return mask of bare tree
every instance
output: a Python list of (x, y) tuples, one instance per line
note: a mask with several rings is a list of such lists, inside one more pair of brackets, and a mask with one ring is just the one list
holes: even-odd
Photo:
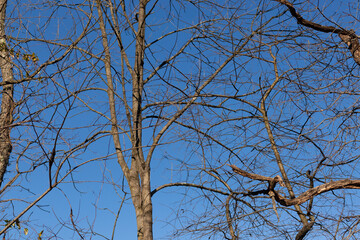
[[(312, 21), (308, 20), (288, 1), (269, 1), (262, 4), (259, 22), (284, 10), (289, 10), (283, 15), (278, 15), (278, 24), (265, 29), (254, 42), (256, 46), (247, 57), (251, 58), (247, 67), (237, 64), (234, 68), (235, 79), (239, 79), (236, 83), (230, 82), (228, 94), (206, 93), (204, 97), (222, 98), (221, 105), (216, 105), (223, 110), (213, 110), (219, 118), (203, 115), (207, 120), (197, 124), (196, 130), (190, 125), (186, 126), (196, 131), (200, 137), (197, 142), (200, 146), (193, 152), (203, 159), (201, 180), (195, 179), (191, 182), (198, 181), (193, 187), (206, 190), (205, 196), (213, 207), (212, 214), (199, 215), (182, 233), (199, 236), (223, 234), (226, 239), (257, 238), (270, 238), (303, 239), (308, 235), (310, 239), (321, 236), (327, 238), (356, 239), (358, 234), (357, 225), (356, 203), (352, 202), (358, 195), (349, 189), (359, 189), (358, 173), (356, 167), (359, 156), (357, 152), (350, 149), (357, 149), (358, 123), (356, 113), (358, 98), (357, 86), (358, 78), (358, 38), (354, 30), (348, 29), (343, 15), (328, 17), (330, 10), (309, 2), (298, 5)], [(226, 169), (225, 162), (230, 163), (235, 173), (242, 175), (239, 179)], [(357, 24), (357, 18), (349, 13), (350, 18)], [(245, 60), (244, 56), (239, 56), (237, 63)], [(194, 146), (194, 135), (188, 140)], [(196, 166), (192, 163), (187, 165), (192, 169)], [(280, 180), (282, 187), (275, 189)], [(330, 34), (340, 37), (332, 39)], [(211, 112), (204, 107), (203, 112)], [(218, 162), (208, 160), (215, 158)], [(334, 191), (343, 188), (342, 192)], [(230, 73), (227, 79), (232, 79)]]
[[(131, 146), (130, 154), (131, 160), (128, 164), (124, 156), (123, 143), (119, 139), (119, 124), (117, 119), (115, 93), (112, 72), (112, 65), (109, 48), (108, 33), (105, 28), (105, 22), (102, 11), (107, 12), (105, 6), (98, 1), (97, 6), (104, 50), (104, 62), (106, 74), (112, 130), (114, 144), (117, 154), (117, 160), (128, 183), (137, 218), (138, 239), (153, 239), (152, 206), (150, 176), (151, 176), (150, 165), (152, 161), (154, 152), (160, 143), (163, 136), (197, 100), (201, 93), (233, 59), (236, 55), (240, 53), (254, 34), (252, 33), (244, 38), (244, 43), (237, 46), (230, 53), (214, 70), (207, 79), (202, 80), (196, 88), (183, 91), (177, 87), (178, 83), (172, 84), (162, 77), (160, 71), (178, 58), (192, 44), (199, 38), (203, 38), (197, 30), (198, 25), (191, 26), (184, 30), (191, 30), (195, 31), (186, 40), (174, 49), (174, 54), (158, 63), (147, 63), (153, 69), (148, 69), (147, 76), (144, 75), (144, 67), (147, 62), (146, 51), (150, 54), (152, 45), (163, 38), (163, 35), (148, 45), (145, 40), (145, 29), (147, 25), (147, 20), (159, 3), (155, 2), (150, 5), (150, 11), (146, 12), (148, 1), (140, 1), (136, 7), (137, 11), (136, 16), (137, 30), (131, 21), (134, 17), (125, 12), (125, 4), (120, 2), (120, 6), (115, 6), (109, 1), (107, 21), (114, 32), (121, 56), (121, 61), (124, 66), (121, 81), (123, 93), (122, 102), (126, 116), (127, 125), (121, 127), (123, 132), (128, 132)], [(135, 42), (133, 55), (134, 63), (131, 67), (129, 53), (125, 52), (124, 42), (115, 9), (122, 8), (122, 18), (129, 24), (128, 28), (133, 32)], [(158, 102), (153, 100), (152, 87), (152, 82), (159, 80), (170, 87), (168, 91), (175, 91), (174, 96), (169, 99), (165, 97)], [(152, 139), (148, 139), (146, 145), (143, 139), (144, 129), (152, 129)], [(154, 127), (143, 125), (151, 118), (159, 118)], [(149, 112), (156, 108), (161, 109), (155, 112), (149, 116)], [(126, 77), (129, 76), (131, 84), (127, 84)], [(178, 109), (173, 109), (172, 105), (179, 105)], [(147, 100), (143, 95), (148, 92)], [(130, 91), (132, 97), (127, 100)], [(172, 34), (181, 30), (176, 29)], [(167, 108), (171, 109), (169, 115)], [(155, 79), (158, 75), (160, 79)], [(188, 79), (190, 84), (192, 79)]]
[[(281, 0), (251, 2), (245, 1), (107, 1), (96, 0), (70, 3), (60, 1), (11, 6), (10, 19), (16, 19), (7, 27), (4, 7), (0, 28), (3, 84), (1, 122), (4, 156), (1, 179), (2, 207), (5, 213), (2, 219), (8, 221), (0, 233), (19, 237), (14, 226), (33, 230), (36, 236), (69, 238), (65, 229), (70, 229), (73, 238), (88, 239), (92, 238), (117, 239), (125, 232), (120, 223), (127, 202), (131, 202), (135, 210), (137, 238), (206, 239), (299, 239), (321, 237), (337, 239), (356, 239), (358, 222), (357, 203), (359, 183), (358, 162), (358, 99), (359, 93), (357, 17), (352, 13), (330, 16), (336, 2), (321, 6), (311, 2), (293, 3)], [(169, 236), (157, 232), (159, 222), (156, 210), (166, 203), (173, 212), (171, 219), (164, 218)], [(54, 227), (50, 221), (37, 225), (32, 222), (35, 206), (48, 211), (60, 223)], [(39, 25), (22, 24), (31, 15), (28, 9), (37, 9), (45, 17), (38, 19)], [(66, 210), (57, 210), (58, 203), (49, 197), (66, 199)], [(40, 191), (30, 183), (40, 178)], [(26, 191), (18, 199), (13, 196), (18, 189)], [(86, 206), (92, 205), (95, 213), (92, 217)], [(41, 203), (50, 205), (52, 209), (42, 208)], [(55, 36), (51, 28), (58, 26)], [(104, 218), (107, 226), (100, 225)], [(42, 50), (35, 53), (34, 46)]]

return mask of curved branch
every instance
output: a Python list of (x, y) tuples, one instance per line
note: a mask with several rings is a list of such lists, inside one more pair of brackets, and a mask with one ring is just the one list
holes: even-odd
[(196, 184), (183, 182), (179, 182), (177, 183), (173, 183), (165, 184), (151, 191), (151, 196), (152, 196), (157, 192), (163, 189), (168, 187), (183, 186), (198, 188), (202, 190), (205, 190), (218, 193), (226, 196), (231, 195), (230, 193), (221, 191), (220, 190), (211, 188)]
[[(264, 176), (256, 174), (250, 173), (247, 172), (241, 169), (234, 165), (229, 165), (235, 173), (237, 173), (245, 177), (256, 180), (262, 181), (275, 182), (275, 183), (279, 182), (281, 186), (285, 186), (283, 182), (281, 177), (278, 175), (274, 178)], [(271, 188), (270, 190), (272, 190)]]
[(286, 0), (274, 0), (286, 6), (289, 10), (292, 16), (297, 20), (298, 24), (311, 28), (317, 31), (328, 33), (334, 33), (338, 34), (342, 41), (347, 45), (351, 52), (353, 56), (353, 58), (358, 65), (360, 65), (360, 44), (357, 36), (353, 30), (348, 30), (344, 29), (336, 28), (332, 26), (325, 26), (305, 19), (299, 14), (291, 3)]
[(316, 196), (326, 192), (338, 189), (360, 189), (360, 180), (355, 180), (345, 179), (336, 181), (332, 181), (328, 183), (323, 184), (316, 187), (311, 188), (297, 197), (290, 199), (286, 198), (276, 191), (274, 189), (277, 182), (282, 183), (281, 177), (277, 175), (275, 178), (268, 177), (256, 174), (249, 173), (245, 171), (240, 169), (234, 165), (229, 165), (233, 170), (234, 172), (251, 179), (262, 181), (266, 181), (270, 184), (268, 190), (264, 190), (255, 192), (250, 192), (246, 195), (255, 195), (261, 193), (265, 194), (271, 191), (275, 192), (275, 200), (282, 205), (285, 206), (299, 205), (311, 199)]
[(344, 179), (345, 180), (333, 181), (329, 182), (310, 189), (300, 195), (296, 198), (292, 199), (288, 199), (284, 197), (280, 194), (276, 192), (275, 193), (275, 198), (281, 205), (285, 206), (289, 206), (297, 204), (301, 204), (311, 199), (316, 196), (326, 192), (338, 189), (360, 189), (360, 180), (356, 180)]

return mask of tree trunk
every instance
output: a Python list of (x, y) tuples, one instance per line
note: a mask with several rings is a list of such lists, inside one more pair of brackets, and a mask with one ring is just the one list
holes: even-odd
[(153, 213), (152, 204), (151, 194), (150, 181), (150, 169), (145, 169), (142, 178), (142, 201), (144, 214), (143, 218), (144, 238), (142, 239), (153, 239), (153, 228), (152, 211)]
[(153, 231), (152, 227), (153, 223), (152, 216), (152, 205), (150, 185), (150, 171), (146, 170), (141, 174), (141, 185), (139, 182), (139, 178), (135, 179), (135, 175), (129, 183), (132, 197), (133, 204), (135, 208), (137, 224), (137, 234), (138, 240), (153, 240)]
[(0, 0), (0, 66), (2, 77), (2, 88), (3, 86), (2, 95), (1, 105), (0, 122), (0, 186), (1, 186), (9, 161), (10, 154), (12, 149), (12, 145), (11, 141), (10, 136), (11, 125), (13, 121), (13, 110), (14, 106), (13, 95), (13, 74), (12, 65), (8, 49), (6, 42), (5, 27), (5, 20), (6, 12), (7, 0)]
[(135, 58), (133, 82), (132, 96), (132, 132), (131, 136), (132, 146), (132, 163), (131, 170), (133, 175), (128, 183), (134, 188), (131, 190), (133, 201), (135, 207), (138, 227), (138, 240), (153, 240), (152, 224), (153, 226), (152, 217), (152, 205), (150, 183), (150, 163), (145, 161), (144, 154), (142, 148), (142, 120), (143, 122), (142, 113), (143, 76), (145, 49), (145, 31), (146, 9), (147, 0), (141, 0), (140, 2), (138, 14), (138, 29), (136, 39)]
[[(152, 208), (150, 178), (150, 165), (145, 163), (144, 154), (142, 150), (142, 103), (143, 81), (144, 50), (145, 48), (145, 33), (146, 1), (141, 1), (138, 16), (139, 27), (136, 39), (135, 59), (134, 70), (132, 76), (132, 116), (128, 118), (129, 124), (131, 131), (132, 157), (130, 169), (127, 164), (122, 153), (122, 149), (119, 137), (117, 114), (115, 106), (116, 104), (114, 95), (115, 91), (112, 78), (110, 53), (107, 35), (104, 21), (102, 11), (101, 1), (96, 0), (97, 8), (99, 16), (99, 21), (102, 38), (102, 42), (104, 49), (104, 58), (103, 60), (105, 67), (107, 83), (107, 92), (109, 99), (109, 104), (111, 116), (111, 122), (112, 126), (111, 130), (119, 164), (125, 176), (129, 186), (133, 203), (135, 209), (137, 224), (137, 238), (140, 240), (153, 240), (152, 224)], [(127, 54), (123, 52), (123, 57)]]

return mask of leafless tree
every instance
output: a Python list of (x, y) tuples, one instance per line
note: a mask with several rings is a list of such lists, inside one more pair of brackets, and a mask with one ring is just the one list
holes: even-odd
[[(198, 144), (193, 153), (203, 160), (199, 174), (190, 182), (204, 191), (202, 195), (208, 199), (211, 210), (193, 219), (181, 233), (198, 236), (223, 234), (226, 239), (254, 238), (259, 239), (302, 239), (307, 236), (311, 239), (322, 236), (327, 239), (357, 239), (358, 218), (356, 201), (358, 193), (348, 189), (359, 189), (358, 171), (356, 167), (359, 156), (357, 152), (357, 133), (358, 123), (356, 115), (358, 102), (358, 38), (354, 30), (349, 29), (348, 18), (356, 26), (358, 20), (350, 11), (346, 17), (334, 11), (335, 7), (317, 5), (309, 1), (295, 5), (287, 1), (261, 1), (258, 23), (275, 16), (277, 24), (264, 29), (253, 42), (254, 48), (248, 55), (235, 58), (236, 64), (232, 73), (225, 76), (228, 80), (237, 79), (236, 83), (228, 82), (228, 93), (224, 94), (208, 92), (202, 96), (203, 102), (209, 102), (206, 98), (222, 99), (216, 104), (217, 110), (212, 110), (216, 118), (209, 114), (214, 107), (207, 105), (201, 111), (203, 120), (196, 118), (196, 129), (188, 123), (187, 128), (196, 131), (199, 141), (194, 141), (196, 134), (188, 138), (191, 145)], [(186, 163), (190, 170), (200, 165)], [(244, 65), (246, 57), (251, 59)], [(336, 2), (336, 7), (344, 6)], [(281, 182), (281, 187), (275, 183)], [(219, 47), (213, 44), (214, 49)]]
[[(359, 183), (358, 162), (358, 96), (359, 42), (356, 34), (358, 19), (354, 12), (334, 13), (340, 4), (336, 2), (320, 5), (307, 1), (296, 4), (286, 0), (246, 1), (110, 1), (95, 0), (70, 3), (62, 1), (11, 5), (10, 15), (5, 15), (6, 1), (2, 2), (0, 28), (2, 91), (0, 170), (3, 217), (7, 222), (1, 232), (5, 236), (18, 236), (14, 226), (33, 228), (35, 236), (66, 237), (65, 229), (69, 229), (75, 238), (89, 239), (95, 236), (110, 240), (119, 238), (121, 215), (127, 202), (131, 202), (135, 210), (137, 238), (143, 240), (165, 237), (155, 232), (154, 210), (166, 203), (174, 213), (172, 219), (163, 219), (168, 229), (175, 228), (168, 238), (261, 239), (309, 239), (321, 236), (328, 239), (356, 239), (358, 222), (357, 204)], [(58, 227), (31, 224), (35, 206), (41, 208), (41, 203), (48, 203), (59, 223)], [(96, 196), (91, 199), (96, 215), (90, 218), (89, 213), (75, 206), (94, 191)], [(66, 198), (68, 211), (55, 211), (57, 203), (51, 202), (49, 196)], [(25, 23), (34, 9), (43, 15), (34, 26)], [(101, 221), (98, 215), (105, 214), (111, 230), (98, 227)], [(40, 182), (41, 190), (29, 184), (36, 179)], [(19, 189), (27, 190), (28, 194), (13, 195)], [(350, 10), (355, 4), (349, 2)]]

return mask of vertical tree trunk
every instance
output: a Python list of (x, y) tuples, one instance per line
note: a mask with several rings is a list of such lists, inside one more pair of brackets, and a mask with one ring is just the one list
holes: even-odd
[(140, 169), (141, 183), (138, 175), (138, 170), (134, 168), (131, 171), (131, 176), (129, 183), (133, 204), (135, 208), (137, 225), (138, 240), (153, 240), (153, 235), (152, 204), (150, 182), (150, 169)]
[[(133, 94), (132, 103), (133, 107), (132, 112), (133, 121), (132, 136), (132, 168), (133, 174), (140, 178), (139, 190), (133, 189), (137, 193), (132, 196), (134, 204), (137, 209), (138, 237), (139, 240), (153, 240), (152, 202), (151, 198), (150, 169), (149, 163), (146, 163), (142, 147), (142, 105), (143, 83), (143, 77), (145, 49), (145, 32), (146, 8), (147, 0), (139, 0), (138, 23), (138, 29), (136, 38), (135, 59), (135, 63), (134, 68), (135, 78), (133, 78)], [(138, 196), (141, 199), (137, 199)]]
[(151, 194), (150, 183), (150, 169), (144, 169), (144, 173), (142, 174), (141, 183), (141, 187), (142, 193), (141, 197), (142, 197), (143, 220), (143, 231), (144, 233), (143, 238), (138, 238), (142, 240), (153, 239), (153, 226), (152, 211), (153, 213), (152, 204)]
[(0, 120), (0, 187), (1, 185), (7, 168), (12, 147), (10, 136), (11, 125), (13, 121), (13, 110), (14, 106), (13, 95), (13, 86), (11, 82), (13, 81), (13, 76), (12, 65), (8, 49), (6, 42), (5, 27), (5, 20), (6, 12), (7, 0), (0, 0), (0, 66), (2, 78), (2, 94)]
[[(152, 223), (152, 205), (150, 191), (150, 173), (148, 170), (146, 173), (141, 175), (146, 177), (141, 179), (142, 180), (141, 184), (136, 184), (139, 183), (139, 179), (132, 178), (134, 179), (129, 182), (133, 204), (135, 208), (137, 225), (137, 234), (138, 240), (153, 240)], [(134, 171), (135, 175), (137, 173)]]
[(137, 224), (137, 236), (139, 240), (153, 240), (152, 206), (150, 180), (150, 169), (149, 164), (146, 164), (142, 148), (142, 103), (143, 81), (144, 50), (145, 48), (145, 23), (146, 13), (145, 9), (147, 1), (140, 1), (140, 5), (138, 15), (138, 30), (136, 38), (135, 61), (132, 77), (132, 115), (129, 119), (131, 132), (132, 154), (131, 167), (129, 167), (124, 159), (119, 138), (118, 123), (115, 107), (115, 100), (111, 69), (111, 54), (109, 48), (107, 34), (101, 8), (101, 2), (98, 0), (96, 1), (99, 17), (99, 21), (102, 38), (102, 42), (104, 49), (104, 57), (103, 61), (105, 65), (107, 84), (107, 91), (109, 99), (109, 104), (111, 116), (112, 132), (113, 138), (118, 160), (129, 186), (133, 203), (135, 209)]

